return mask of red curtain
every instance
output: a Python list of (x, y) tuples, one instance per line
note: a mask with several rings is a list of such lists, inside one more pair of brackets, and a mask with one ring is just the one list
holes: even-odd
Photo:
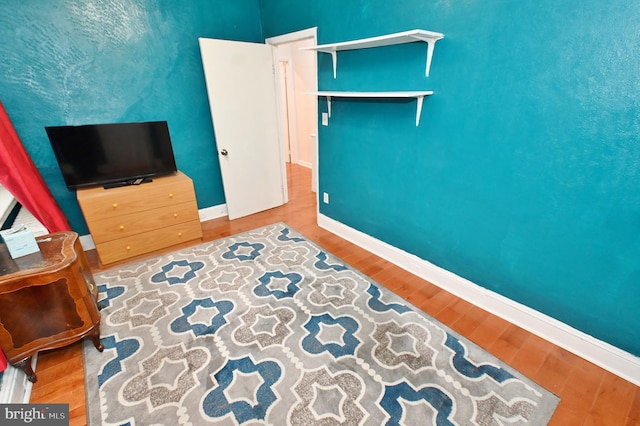
[(51, 194), (42, 177), (24, 148), (1, 102), (0, 103), (0, 183), (13, 194), (14, 198), (51, 232), (70, 230), (70, 227), (64, 215)]

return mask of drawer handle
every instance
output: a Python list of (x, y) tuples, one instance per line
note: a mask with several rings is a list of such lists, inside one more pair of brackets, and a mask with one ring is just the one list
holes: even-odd
[(181, 232), (179, 232), (178, 235), (178, 237), (182, 237), (183, 233)]
[(126, 246), (126, 250), (129, 251), (131, 250), (131, 246)]
[(175, 212), (173, 215), (174, 218), (177, 218), (178, 216), (177, 212), (176, 214)]
[(169, 193), (169, 198), (173, 198), (174, 194), (173, 196), (173, 193)]
[(125, 229), (124, 225), (120, 225), (119, 227), (120, 231), (123, 231)]
[(114, 209), (118, 207), (118, 204), (117, 203), (113, 203), (112, 207), (114, 208)]

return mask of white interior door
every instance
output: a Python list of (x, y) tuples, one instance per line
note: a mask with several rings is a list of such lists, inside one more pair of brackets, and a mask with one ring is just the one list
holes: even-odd
[(282, 150), (280, 122), (280, 107), (278, 103), (274, 48), (264, 44), (200, 38), (200, 46), (222, 177), (229, 218), (235, 219), (287, 203), (286, 174)]

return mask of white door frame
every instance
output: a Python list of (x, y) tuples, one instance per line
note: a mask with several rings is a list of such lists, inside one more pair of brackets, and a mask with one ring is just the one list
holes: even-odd
[[(286, 117), (282, 117), (283, 121), (283, 126), (288, 126), (283, 131), (283, 136), (286, 130), (288, 138), (283, 137), (283, 143), (289, 142), (289, 146), (285, 148), (284, 152), (289, 154), (292, 163), (298, 164), (299, 160), (299, 156), (296, 117), (297, 112), (295, 104), (295, 88), (292, 70), (292, 58), (288, 57), (278, 57), (278, 65), (283, 66), (286, 70), (284, 75), (280, 75), (280, 83), (284, 87), (280, 87), (279, 96), (283, 96), (287, 99), (281, 99), (280, 103), (283, 109), (286, 110)], [(282, 71), (279, 67), (278, 72)]]
[[(307, 39), (312, 39), (315, 45), (317, 45), (317, 27), (311, 28), (268, 38), (264, 42), (277, 48), (279, 45)], [(319, 179), (318, 144), (319, 146), (318, 139), (317, 119), (316, 120), (316, 128), (312, 138), (315, 138), (315, 145), (313, 149), (314, 158), (312, 162), (312, 190), (318, 194), (317, 187)], [(314, 55), (314, 69), (317, 69), (317, 55)], [(315, 86), (314, 90), (317, 91), (317, 74), (316, 77)], [(315, 116), (317, 118), (317, 108)], [(282, 152), (285, 152), (283, 148)]]

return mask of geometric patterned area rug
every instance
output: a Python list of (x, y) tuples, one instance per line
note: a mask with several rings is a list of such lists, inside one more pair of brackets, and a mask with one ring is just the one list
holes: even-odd
[(272, 225), (94, 275), (100, 291), (103, 352), (98, 352), (89, 341), (84, 348), (88, 421), (90, 425), (204, 425), (208, 424), (329, 425), (345, 424), (358, 425), (546, 425), (559, 401), (557, 397), (299, 234), (282, 223)]

